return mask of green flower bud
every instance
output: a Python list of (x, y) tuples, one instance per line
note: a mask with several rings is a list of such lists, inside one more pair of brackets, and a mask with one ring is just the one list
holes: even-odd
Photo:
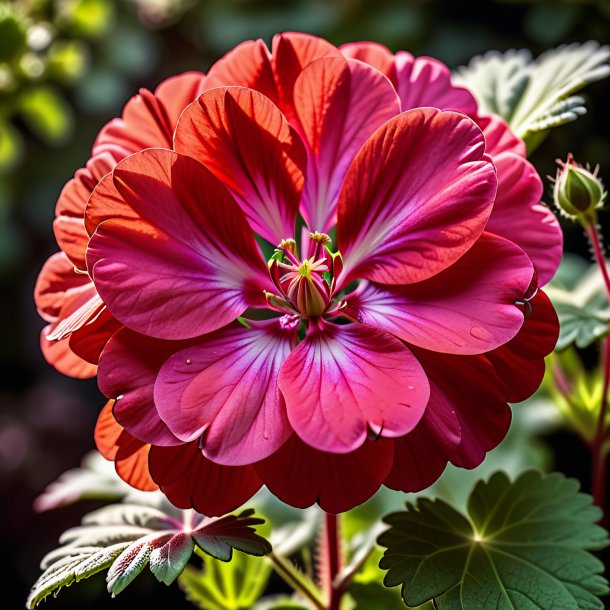
[(570, 218), (586, 223), (595, 222), (596, 218), (596, 210), (603, 205), (606, 195), (601, 179), (597, 176), (598, 168), (591, 172), (589, 168), (585, 168), (575, 162), (570, 153), (565, 163), (558, 160), (559, 166), (555, 180), (553, 196), (555, 204), (563, 214)]

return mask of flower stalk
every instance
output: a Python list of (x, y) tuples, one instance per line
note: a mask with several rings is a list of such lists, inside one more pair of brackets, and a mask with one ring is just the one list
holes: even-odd
[[(608, 408), (608, 391), (610, 384), (610, 333), (602, 351), (602, 361), (604, 374), (600, 409), (595, 437), (591, 447), (593, 460), (592, 469), (592, 491), (595, 504), (603, 510), (605, 505), (607, 470), (607, 457), (605, 449), (606, 431), (606, 419)], [(602, 275), (607, 296), (610, 304), (610, 280), (598, 230), (595, 222), (591, 221), (586, 227), (586, 232), (592, 246), (596, 262)]]

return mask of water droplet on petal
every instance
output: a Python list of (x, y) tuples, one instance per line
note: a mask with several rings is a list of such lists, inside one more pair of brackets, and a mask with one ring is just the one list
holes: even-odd
[(190, 359), (186, 359), (185, 362), (188, 366), (189, 365), (192, 363), (192, 360)]
[(471, 336), (482, 341), (490, 341), (492, 337), (491, 333), (486, 329), (482, 327), (474, 326), (470, 329)]
[(408, 385), (408, 390), (413, 390), (415, 389), (413, 385)]

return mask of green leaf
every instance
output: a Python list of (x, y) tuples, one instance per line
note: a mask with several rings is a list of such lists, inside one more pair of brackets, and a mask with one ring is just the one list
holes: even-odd
[[(548, 365), (544, 383), (550, 394), (555, 407), (561, 414), (565, 422), (575, 431), (579, 434), (586, 444), (592, 445), (596, 437), (602, 401), (603, 387), (603, 374), (601, 361), (594, 369), (590, 370), (584, 366), (576, 349), (571, 347), (564, 351), (551, 354), (548, 361)], [(610, 411), (606, 415), (606, 429), (610, 431)], [(610, 438), (607, 445), (610, 450)]]
[(17, 129), (10, 124), (0, 120), (0, 174), (8, 173), (18, 165), (23, 158), (24, 148), (23, 138)]
[(350, 607), (354, 610), (401, 610), (405, 608), (397, 591), (383, 587), (380, 582), (372, 582), (367, 584), (355, 583), (348, 589), (348, 594), (351, 599)]
[[(207, 518), (190, 511), (181, 511), (168, 505), (165, 511), (153, 506), (130, 504), (120, 504), (104, 507), (85, 516), (81, 526), (73, 528), (64, 533), (60, 540), (63, 546), (48, 554), (40, 565), (44, 572), (32, 588), (27, 604), (31, 609), (48, 595), (57, 593), (61, 588), (108, 567), (107, 581), (108, 591), (114, 596), (123, 591), (148, 564), (152, 573), (161, 582), (169, 586), (183, 572), (195, 549), (228, 562), (232, 557), (234, 548), (259, 557), (271, 551), (271, 545), (256, 533), (253, 526), (263, 523), (261, 519), (253, 517), (253, 510), (246, 510), (237, 515), (230, 515), (219, 518)], [(243, 555), (234, 556), (238, 563), (234, 569), (238, 571)], [(209, 565), (216, 566), (217, 561), (208, 557)]]
[(72, 109), (59, 92), (50, 86), (37, 86), (25, 90), (19, 98), (18, 103), (20, 114), (30, 130), (39, 138), (48, 144), (55, 145), (63, 143), (72, 135), (74, 118)]
[(236, 555), (230, 563), (223, 563), (216, 561), (210, 557), (203, 557), (203, 568), (199, 570), (189, 567), (183, 572), (178, 581), (180, 586), (184, 591), (188, 600), (198, 607), (204, 610), (249, 610), (259, 599), (263, 593), (269, 579), (271, 571), (271, 564), (267, 561), (247, 555)]
[(478, 101), (480, 110), (498, 114), (506, 120), (516, 134), (527, 140), (531, 135), (574, 120), (586, 112), (584, 98), (572, 95), (587, 85), (607, 77), (610, 73), (610, 66), (606, 63), (610, 57), (610, 47), (600, 45), (593, 41), (582, 44), (562, 45), (543, 54), (534, 61), (528, 50), (511, 50), (503, 54), (495, 51), (473, 58), (469, 65), (458, 70), (458, 80), (473, 92)]
[(602, 517), (601, 510), (591, 504), (590, 496), (578, 492), (579, 484), (559, 474), (544, 475), (537, 471), (527, 471), (512, 483), (504, 472), (496, 472), (487, 482), (479, 481), (469, 497), (467, 518), (442, 500), (419, 499), (416, 505), (407, 504), (407, 510), (389, 515), (385, 521), (392, 527), (380, 536), (379, 543), (387, 548), (379, 567), (388, 570), (383, 584), (389, 587), (402, 585), (401, 593), (406, 604), (412, 607), (434, 599), (439, 610), (486, 610), (490, 608), (557, 610), (604, 610), (599, 596), (608, 594), (608, 583), (602, 575), (604, 564), (587, 551), (604, 549), (608, 544), (608, 535), (596, 522)]
[[(608, 326), (610, 322), (610, 307), (607, 299), (601, 274), (595, 265), (589, 265), (587, 270), (582, 272), (582, 265), (573, 263), (570, 259), (565, 259), (560, 267), (571, 266), (580, 267), (580, 275), (578, 279), (574, 279), (571, 271), (563, 273), (559, 280), (554, 280), (547, 288), (547, 292), (552, 301), (558, 315), (560, 324), (560, 335), (556, 346), (556, 350), (562, 350), (573, 343), (579, 348), (585, 348), (608, 334)], [(569, 278), (566, 285), (565, 278)]]

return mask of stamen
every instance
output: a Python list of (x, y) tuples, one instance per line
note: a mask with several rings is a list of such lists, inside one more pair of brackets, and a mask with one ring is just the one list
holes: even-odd
[(331, 242), (331, 238), (326, 234), (324, 233), (320, 233), (316, 231), (317, 232), (310, 232), (309, 234), (309, 238), (316, 243), (322, 244), (326, 244)]
[(282, 250), (286, 250), (290, 252), (296, 256), (297, 250), (297, 246), (296, 241), (292, 238), (284, 238), (277, 247)]

